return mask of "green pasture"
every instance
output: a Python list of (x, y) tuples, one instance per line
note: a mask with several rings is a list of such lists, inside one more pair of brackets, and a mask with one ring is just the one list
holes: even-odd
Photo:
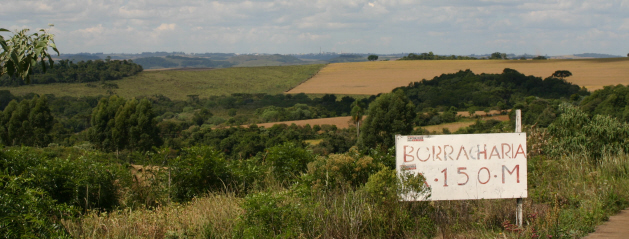
[[(156, 95), (161, 94), (174, 100), (185, 100), (190, 95), (197, 95), (201, 98), (220, 95), (229, 95), (233, 93), (258, 93), (277, 94), (282, 93), (296, 86), (313, 76), (325, 65), (321, 64), (314, 65), (282, 66), (256, 67), (241, 67), (207, 70), (180, 70), (146, 71), (134, 76), (128, 77), (120, 80), (108, 81), (109, 87), (104, 87), (99, 82), (85, 83), (67, 83), (32, 85), (16, 87), (0, 87), (0, 90), (8, 90), (15, 95), (22, 95), (30, 93), (43, 94), (53, 94), (57, 96), (70, 96), (77, 97), (116, 94), (125, 98)], [(111, 87), (113, 83), (116, 87)]]

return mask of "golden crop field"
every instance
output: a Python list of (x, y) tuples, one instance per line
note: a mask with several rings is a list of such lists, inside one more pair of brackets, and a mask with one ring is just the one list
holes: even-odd
[[(354, 124), (350, 124), (351, 116), (346, 116), (340, 117), (325, 118), (304, 120), (290, 121), (277, 122), (261, 123), (256, 126), (263, 126), (267, 128), (271, 127), (276, 124), (285, 124), (290, 125), (294, 123), (299, 126), (304, 126), (308, 124), (312, 126), (315, 125), (335, 125), (339, 128), (343, 129), (348, 128)], [(457, 122), (438, 125), (427, 126), (424, 128), (432, 132), (433, 131), (441, 132), (442, 128), (447, 128), (453, 132), (459, 129), (459, 128), (466, 127), (475, 123), (475, 121), (464, 121), (460, 122)], [(486, 113), (483, 111), (477, 111), (475, 115), (482, 116), (483, 120), (493, 119), (501, 121), (505, 121), (509, 120), (508, 115), (500, 115), (486, 116)], [(469, 112), (465, 112), (461, 111), (463, 112), (458, 112), (458, 115), (465, 117), (469, 116)], [(491, 111), (490, 114), (495, 114), (500, 113), (497, 111)], [(248, 125), (241, 125), (244, 127), (248, 127)]]
[(595, 90), (607, 85), (629, 84), (629, 58), (606, 58), (604, 59), (553, 60), (444, 60), (384, 61), (348, 63), (340, 63), (330, 64), (322, 69), (316, 76), (286, 93), (293, 93), (322, 94), (326, 93), (341, 94), (374, 94), (391, 92), (394, 88), (407, 85), (412, 82), (424, 79), (430, 80), (436, 76), (446, 73), (452, 73), (462, 70), (471, 69), (475, 74), (486, 73), (501, 73), (504, 68), (512, 68), (526, 75), (532, 75), (545, 78), (557, 70), (568, 70), (574, 75), (565, 79), (568, 81), (591, 90)]

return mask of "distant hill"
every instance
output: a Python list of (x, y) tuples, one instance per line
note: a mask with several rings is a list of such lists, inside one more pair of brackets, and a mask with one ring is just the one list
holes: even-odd
[(612, 58), (621, 57), (623, 56), (615, 55), (606, 54), (596, 53), (584, 53), (582, 54), (574, 54), (574, 56), (580, 57), (597, 58)]
[(243, 66), (247, 67), (256, 66), (268, 66), (291, 65), (297, 65), (308, 64), (308, 62), (303, 61), (293, 56), (285, 55), (274, 54), (272, 55), (243, 55), (233, 56), (227, 60), (232, 63), (236, 66)]
[(149, 57), (139, 58), (132, 60), (136, 63), (140, 65), (145, 69), (175, 68), (203, 68), (225, 68), (233, 66), (234, 64), (228, 61), (218, 60), (213, 60), (205, 58), (197, 57), (187, 57), (170, 55), (163, 57)]
[(103, 59), (97, 55), (88, 53), (86, 54), (63, 54), (58, 57), (64, 60), (69, 60), (75, 62), (85, 61), (92, 60), (98, 60)]
[(366, 56), (358, 55), (352, 55), (348, 54), (346, 55), (341, 55), (338, 57), (327, 60), (328, 62), (332, 63), (351, 62), (362, 62), (367, 61), (367, 57)]

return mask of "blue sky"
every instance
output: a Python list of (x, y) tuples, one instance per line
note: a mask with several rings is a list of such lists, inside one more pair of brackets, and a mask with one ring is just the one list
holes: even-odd
[(563, 55), (590, 52), (627, 56), (629, 48), (629, 0), (564, 0), (534, 1), (410, 0), (303, 0), (203, 1), (121, 0), (100, 1), (78, 0), (29, 1), (21, 0), (2, 0), (0, 11), (0, 27), (12, 30), (24, 28), (46, 28), (50, 22), (56, 25), (51, 30), (62, 53), (94, 52), (115, 53), (136, 53), (148, 51), (162, 51), (246, 53), (314, 53), (319, 51), (369, 53), (418, 53), (432, 51), (438, 54), (484, 54), (498, 51), (519, 54)]

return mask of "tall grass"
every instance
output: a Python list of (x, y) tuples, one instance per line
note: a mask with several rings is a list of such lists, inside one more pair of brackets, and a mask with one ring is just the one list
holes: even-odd
[(232, 233), (239, 217), (243, 212), (239, 205), (242, 200), (229, 193), (213, 193), (201, 198), (196, 198), (185, 204), (173, 204), (153, 209), (144, 209), (134, 210), (130, 209), (104, 213), (92, 212), (77, 220), (62, 220), (63, 224), (71, 236), (78, 238), (187, 238), (232, 238)]

